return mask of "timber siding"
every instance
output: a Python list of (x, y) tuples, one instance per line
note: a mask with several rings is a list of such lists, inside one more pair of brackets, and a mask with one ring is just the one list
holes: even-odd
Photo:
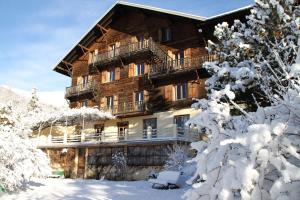
[[(202, 136), (194, 127), (186, 127), (184, 122), (189, 118), (196, 116), (200, 111), (190, 108), (195, 98), (206, 98), (205, 80), (210, 76), (202, 66), (205, 61), (215, 61), (219, 59), (214, 55), (209, 55), (205, 47), (208, 39), (215, 41), (213, 34), (213, 29), (216, 24), (226, 20), (231, 24), (236, 17), (243, 20), (249, 9), (243, 9), (234, 13), (210, 19), (146, 6), (122, 2), (117, 2), (62, 60), (58, 64), (54, 70), (71, 78), (70, 85), (66, 87), (66, 98), (69, 102), (72, 109), (84, 106), (95, 107), (112, 113), (117, 119), (102, 121), (81, 123), (76, 126), (62, 127), (54, 127), (51, 135), (48, 128), (44, 129), (38, 136), (39, 147), (46, 151), (51, 159), (51, 165), (54, 170), (63, 170), (66, 177), (79, 178), (98, 178), (135, 180), (146, 179), (150, 171), (161, 171), (169, 152), (177, 145), (189, 146), (190, 142), (201, 140)], [(120, 174), (112, 164), (112, 156), (113, 152), (123, 152), (127, 162), (126, 174)], [(137, 64), (144, 64), (144, 72), (138, 75)]]

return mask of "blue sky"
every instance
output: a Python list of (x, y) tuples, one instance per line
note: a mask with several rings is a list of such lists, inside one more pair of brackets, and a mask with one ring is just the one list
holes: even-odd
[[(64, 90), (65, 87), (70, 85), (70, 78), (54, 72), (52, 70), (55, 65), (74, 45), (81, 37), (116, 0), (21, 0), (0, 0), (0, 85), (7, 85), (18, 88), (28, 90), (35, 87), (43, 91), (47, 91)], [(127, 0), (130, 2), (149, 5), (208, 17), (242, 7), (253, 3), (253, 0)]]

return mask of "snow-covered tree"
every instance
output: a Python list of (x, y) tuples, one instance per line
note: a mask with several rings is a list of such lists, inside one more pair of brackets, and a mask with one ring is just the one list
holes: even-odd
[(188, 158), (188, 151), (186, 147), (178, 145), (176, 145), (174, 149), (168, 154), (168, 158), (164, 166), (165, 169), (168, 170), (173, 170), (178, 171), (182, 170), (185, 165), (186, 162)]
[[(194, 187), (185, 194), (186, 199), (299, 199), (300, 191), (300, 84), (299, 76), (300, 46), (299, 18), (300, 14), (299, 8), (293, 0), (257, 0), (245, 25), (237, 20), (231, 28), (226, 22), (217, 26), (215, 32), (216, 37), (221, 41), (218, 45), (210, 43), (209, 50), (218, 54), (221, 59), (217, 62), (206, 63), (205, 68), (213, 75), (206, 82), (209, 100), (200, 100), (192, 106), (203, 111), (200, 114), (189, 121), (200, 130), (205, 130), (209, 137), (208, 142), (202, 141), (194, 143), (191, 146), (199, 152), (194, 160), (197, 164), (197, 170), (194, 176), (190, 181)], [(251, 99), (253, 106), (248, 113), (244, 108), (250, 106), (240, 104), (239, 100), (246, 98)], [(232, 112), (236, 109), (240, 112)]]
[(37, 95), (37, 90), (35, 87), (32, 91), (32, 93), (30, 101), (29, 101), (27, 109), (28, 109), (28, 112), (36, 112), (36, 113), (40, 111), (41, 107), (40, 109), (40, 103), (39, 99)]
[(0, 108), (0, 186), (8, 191), (14, 191), (26, 186), (24, 185), (33, 177), (44, 177), (48, 175), (50, 171), (49, 161), (46, 155), (40, 150), (36, 148), (28, 138), (29, 130), (25, 129), (21, 126), (23, 118), (19, 115), (18, 108), (13, 106), (9, 103), (6, 105), (1, 105)]

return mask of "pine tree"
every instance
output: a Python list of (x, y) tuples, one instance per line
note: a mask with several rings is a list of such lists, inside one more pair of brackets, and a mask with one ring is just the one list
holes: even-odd
[[(190, 183), (195, 186), (184, 195), (188, 199), (299, 199), (300, 175), (300, 82), (299, 77), (300, 73), (295, 66), (299, 66), (299, 63), (295, 63), (299, 46), (300, 35), (299, 28), (299, 7), (291, 0), (257, 0), (245, 25), (237, 20), (231, 28), (226, 22), (217, 26), (215, 32), (216, 37), (221, 41), (218, 45), (210, 43), (209, 50), (219, 55), (220, 62), (205, 63), (205, 68), (211, 73), (211, 77), (206, 83), (209, 96), (208, 100), (200, 100), (192, 107), (203, 109), (201, 113), (189, 121), (200, 130), (204, 130), (209, 137), (208, 142), (202, 141), (193, 143), (192, 147), (199, 152), (194, 160), (197, 164), (197, 170)], [(235, 101), (246, 97), (251, 99), (256, 108), (249, 113)], [(232, 108), (240, 111), (239, 114), (232, 115)]]

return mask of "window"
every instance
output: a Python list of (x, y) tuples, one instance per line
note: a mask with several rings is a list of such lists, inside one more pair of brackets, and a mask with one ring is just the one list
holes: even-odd
[[(150, 118), (148, 119), (144, 119), (143, 122), (143, 138), (147, 138), (151, 136), (151, 138), (156, 138), (157, 136), (157, 118)], [(151, 130), (151, 134), (150, 131), (150, 129)], [(150, 128), (151, 126), (151, 129)]]
[(144, 75), (144, 71), (145, 67), (144, 68), (144, 63), (140, 64), (136, 64), (136, 74), (137, 76)]
[(175, 66), (179, 67), (183, 67), (184, 65), (184, 51), (182, 50), (180, 51), (179, 51), (175, 53)]
[(188, 96), (188, 84), (186, 83), (180, 83), (182, 84), (177, 84), (175, 87), (175, 94), (176, 100), (186, 99)]
[(114, 100), (113, 96), (108, 96), (107, 99), (107, 108), (109, 109), (113, 109)]
[(125, 140), (127, 138), (129, 127), (129, 122), (125, 121), (126, 122), (119, 122), (117, 123), (118, 129), (118, 139), (121, 140)]
[(172, 39), (172, 35), (171, 30), (170, 28), (163, 28), (159, 30), (159, 41), (164, 42), (170, 41)]
[(87, 107), (88, 106), (88, 102), (89, 101), (85, 100), (81, 102), (81, 107)]
[(115, 69), (111, 69), (113, 70), (109, 70), (108, 73), (108, 78), (109, 82), (111, 82), (115, 81)]
[(140, 49), (144, 48), (144, 36), (140, 36), (139, 38), (138, 36), (138, 41), (139, 47)]
[(180, 136), (184, 135), (185, 131), (185, 125), (188, 120), (189, 120), (190, 116), (188, 115), (181, 115), (177, 116), (174, 116), (174, 124), (176, 124), (177, 130), (178, 135)]
[(83, 81), (83, 85), (87, 85), (88, 83), (88, 75), (82, 77)]
[(94, 127), (95, 134), (98, 138), (96, 139), (101, 140), (103, 135), (104, 129), (104, 124), (95, 124)]
[(135, 101), (136, 103), (143, 102), (144, 102), (144, 91), (138, 91), (140, 92), (135, 92)]
[(109, 46), (109, 53), (108, 51), (109, 57), (114, 57), (116, 54), (116, 44), (113, 44)]

